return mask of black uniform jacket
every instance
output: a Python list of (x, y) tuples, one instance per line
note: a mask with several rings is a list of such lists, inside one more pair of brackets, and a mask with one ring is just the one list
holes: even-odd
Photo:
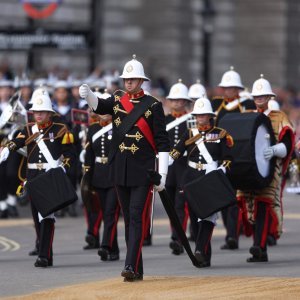
[[(98, 121), (90, 125), (88, 129), (86, 149), (84, 168), (86, 170), (93, 173), (92, 176), (92, 185), (97, 188), (108, 188), (113, 187), (113, 183), (108, 179), (109, 169), (108, 159), (109, 147), (111, 142), (112, 136), (112, 130), (110, 130), (99, 137), (93, 142), (93, 137), (97, 132), (103, 128)], [(96, 162), (96, 157), (102, 162)]]
[[(155, 161), (156, 155), (155, 151), (137, 125), (135, 124), (127, 133), (119, 145), (110, 168), (110, 178), (114, 184), (125, 186), (144, 186), (150, 184), (147, 174), (147, 169), (155, 169)], [(141, 90), (138, 94), (130, 95), (130, 101), (134, 106), (138, 106), (143, 100), (150, 97), (153, 103), (145, 113), (141, 116), (147, 123), (153, 135), (157, 152), (169, 152), (169, 142), (168, 135), (166, 131), (166, 127), (165, 118), (161, 102), (146, 94)], [(113, 132), (118, 131), (118, 127), (124, 122), (128, 114), (120, 101), (125, 92), (118, 90), (109, 99), (98, 99), (98, 106), (95, 112), (99, 114), (111, 114), (113, 121)]]
[[(239, 98), (235, 99), (227, 99), (223, 97), (219, 96), (216, 97), (215, 96), (211, 102), (213, 111), (216, 112), (217, 116), (216, 121), (216, 126), (218, 126), (219, 122), (224, 115), (228, 113), (237, 112), (243, 112), (247, 110), (252, 110), (256, 108), (254, 101), (251, 99), (243, 99), (242, 102)], [(226, 106), (231, 102), (235, 101), (236, 105), (230, 106)], [(240, 101), (236, 101), (237, 99)]]
[[(187, 166), (187, 158), (186, 156), (182, 156), (176, 160), (169, 168), (168, 170), (168, 174), (166, 182), (166, 186), (181, 187), (182, 183), (182, 176)], [(180, 124), (169, 130), (168, 132), (170, 144), (171, 147), (175, 147), (181, 136), (185, 133), (187, 129), (187, 125), (186, 121), (185, 121)], [(166, 117), (166, 123), (168, 124), (174, 121), (177, 117), (181, 117), (179, 116), (174, 116), (174, 114), (168, 114)]]
[[(181, 138), (177, 144), (172, 150), (170, 154), (174, 160), (180, 158), (187, 150), (187, 160), (190, 161), (201, 164), (207, 164), (206, 160), (200, 152), (196, 144), (195, 143), (199, 138), (204, 137), (204, 143), (207, 149), (213, 160), (218, 162), (218, 166), (222, 164), (226, 167), (230, 166), (231, 158), (228, 154), (228, 150), (233, 146), (233, 141), (231, 136), (223, 129), (214, 126), (210, 126), (203, 130), (198, 130), (199, 134), (194, 137), (192, 133), (191, 129), (187, 130)], [(199, 171), (189, 166), (188, 166), (185, 171), (183, 180), (184, 184), (191, 181), (196, 178), (200, 176), (205, 174), (205, 170)]]
[[(75, 155), (75, 151), (73, 145), (73, 137), (64, 124), (50, 122), (39, 127), (39, 132), (43, 135), (43, 139), (53, 158), (55, 160), (62, 158), (64, 168), (67, 170), (74, 161), (76, 156)], [(27, 146), (27, 163), (33, 163), (38, 164), (47, 163), (47, 160), (41, 152), (35, 140), (38, 134), (39, 133), (33, 134), (32, 132), (32, 128), (36, 123), (30, 123), (17, 135), (18, 136), (6, 145), (11, 151)], [(32, 169), (27, 169), (27, 180), (32, 179), (40, 173), (46, 170)]]

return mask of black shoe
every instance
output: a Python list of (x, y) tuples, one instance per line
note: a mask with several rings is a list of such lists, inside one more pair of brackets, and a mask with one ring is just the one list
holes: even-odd
[(263, 251), (259, 246), (252, 246), (249, 250), (250, 254), (252, 254), (252, 257), (248, 258), (247, 261), (248, 262), (268, 262), (268, 258), (267, 251)]
[(226, 243), (219, 248), (222, 250), (233, 250), (238, 249), (238, 241), (234, 238), (229, 237), (226, 242)]
[(39, 253), (39, 249), (36, 247), (27, 254), (30, 256), (37, 256)]
[(108, 259), (109, 254), (109, 250), (103, 247), (99, 247), (101, 248), (98, 250), (98, 255), (99, 255), (101, 260), (103, 261), (107, 261)]
[(271, 235), (268, 235), (267, 238), (267, 245), (269, 246), (273, 246), (277, 245), (277, 242), (276, 238)]
[(115, 261), (120, 259), (119, 254), (118, 252), (109, 252), (107, 259), (107, 261)]
[(132, 265), (126, 265), (124, 269), (122, 270), (121, 275), (123, 277), (128, 280), (134, 280), (135, 276), (135, 273), (133, 268)]
[(35, 263), (34, 264), (35, 267), (40, 267), (45, 268), (51, 266), (53, 266), (53, 262), (52, 258), (51, 260), (49, 260), (46, 258), (38, 257)]
[(184, 251), (184, 249), (182, 245), (179, 241), (175, 240), (173, 241), (171, 241), (169, 245), (169, 247), (173, 250), (172, 253), (172, 254), (177, 255), (179, 255), (183, 253)]
[(196, 250), (194, 254), (196, 259), (198, 262), (198, 263), (197, 267), (202, 268), (206, 267), (210, 267), (211, 263), (210, 265), (210, 260), (206, 257), (207, 256), (203, 254), (198, 250)]
[(83, 248), (84, 250), (97, 249), (100, 247), (100, 244), (98, 239), (92, 235), (88, 234), (87, 236), (86, 234), (85, 241), (86, 241), (88, 245), (84, 246)]

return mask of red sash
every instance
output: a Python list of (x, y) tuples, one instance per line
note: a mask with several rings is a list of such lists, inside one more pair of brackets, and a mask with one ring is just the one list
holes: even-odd
[[(149, 125), (143, 117), (140, 117), (137, 122), (136, 124), (145, 137), (152, 147), (155, 152), (156, 154), (157, 152), (154, 140), (153, 134), (149, 126)], [(129, 113), (134, 107), (134, 105), (129, 101), (130, 99), (129, 95), (126, 93), (124, 94), (123, 94), (120, 100), (121, 103), (125, 110)]]

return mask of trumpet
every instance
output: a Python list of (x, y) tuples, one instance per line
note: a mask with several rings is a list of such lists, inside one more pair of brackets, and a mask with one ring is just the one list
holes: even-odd
[[(27, 112), (20, 100), (21, 95), (21, 91), (18, 91), (9, 99), (8, 104), (6, 107), (3, 111), (0, 117), (0, 129), (4, 128), (7, 125), (11, 125), (11, 127), (6, 129), (9, 131), (7, 136), (8, 140), (10, 140), (14, 137), (17, 132), (23, 129), (28, 121), (27, 116)], [(24, 156), (27, 156), (26, 149), (22, 148), (22, 149), (17, 150), (17, 152)]]

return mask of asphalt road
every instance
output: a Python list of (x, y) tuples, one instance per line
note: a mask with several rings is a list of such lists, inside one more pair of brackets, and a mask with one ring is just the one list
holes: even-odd
[[(85, 221), (82, 216), (75, 218), (66, 217), (57, 220), (54, 241), (54, 264), (52, 268), (42, 269), (33, 267), (35, 257), (28, 256), (28, 252), (34, 247), (34, 231), (27, 207), (20, 209), (21, 217), (14, 223), (12, 218), (7, 221), (0, 221), (0, 297), (26, 294), (55, 287), (119, 277), (121, 281), (120, 273), (124, 266), (125, 251), (123, 219), (119, 223), (119, 241), (121, 253), (121, 261), (113, 262), (101, 262), (95, 250), (84, 251)], [(211, 268), (199, 269), (193, 267), (187, 255), (174, 256), (168, 247), (170, 234), (168, 221), (159, 199), (156, 200), (155, 211), (153, 246), (143, 248), (143, 252), (145, 276), (190, 276), (251, 276), (274, 277), (300, 277), (300, 195), (290, 195), (286, 194), (284, 198), (284, 209), (285, 213), (284, 232), (276, 247), (269, 247), (269, 263), (246, 263), (246, 258), (250, 256), (248, 250), (252, 242), (251, 238), (241, 237), (239, 249), (231, 251), (227, 250), (219, 250), (224, 240), (224, 230), (220, 219), (213, 235), (212, 246), (213, 255)]]

